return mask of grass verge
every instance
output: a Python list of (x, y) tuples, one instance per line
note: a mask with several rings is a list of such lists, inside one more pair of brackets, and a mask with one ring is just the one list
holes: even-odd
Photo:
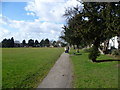
[[(81, 54), (77, 55), (75, 55), (73, 54), (74, 50), (73, 50), (70, 52), (71, 56), (70, 55), (73, 64), (74, 72), (74, 79), (73, 84), (74, 82), (74, 88), (118, 88), (118, 61), (108, 62), (94, 63), (90, 60), (88, 58), (88, 54), (90, 53), (85, 53), (84, 51), (80, 51)], [(103, 55), (101, 55), (101, 56), (96, 59), (99, 60), (103, 60), (112, 59), (113, 61), (113, 58), (109, 56)]]

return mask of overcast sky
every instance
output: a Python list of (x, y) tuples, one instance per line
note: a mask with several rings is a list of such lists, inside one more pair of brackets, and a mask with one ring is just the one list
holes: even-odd
[(29, 2), (2, 2), (1, 6), (2, 4), (2, 11), (0, 14), (0, 41), (1, 41), (5, 38), (9, 38), (14, 37), (15, 40), (23, 41), (21, 40), (26, 39), (24, 40), (32, 39), (36, 39), (40, 41), (42, 39), (48, 38), (51, 40), (58, 40), (59, 37), (61, 33), (62, 29), (61, 27), (62, 27), (65, 22), (65, 17), (64, 19), (63, 15), (65, 11), (65, 8), (70, 7), (76, 6), (77, 4), (81, 4), (75, 0), (31, 0), (31, 1), (29, 0)]

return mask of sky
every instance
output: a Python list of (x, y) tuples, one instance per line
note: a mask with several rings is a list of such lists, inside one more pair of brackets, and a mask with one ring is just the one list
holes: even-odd
[(39, 40), (48, 38), (51, 40), (58, 40), (60, 35), (61, 35), (62, 27), (65, 23), (65, 17), (63, 17), (63, 15), (65, 12), (66, 8), (71, 7), (73, 7), (81, 3), (77, 2), (79, 1), (73, 0), (27, 0), (26, 2), (22, 0), (21, 1), (19, 0), (16, 2), (15, 0), (11, 0), (11, 3), (10, 0), (2, 0), (4, 1), (0, 2), (0, 10), (1, 8), (0, 17), (0, 41), (1, 41), (5, 38), (9, 38), (14, 37), (14, 39), (20, 41), (21, 43), (24, 38), (27, 42), (30, 39)]

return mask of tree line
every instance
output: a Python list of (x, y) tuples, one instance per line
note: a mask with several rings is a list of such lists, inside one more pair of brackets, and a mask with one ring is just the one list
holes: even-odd
[[(68, 42), (71, 45), (77, 45), (78, 51), (80, 47), (92, 46), (92, 47), (91, 51), (89, 55), (89, 59), (90, 59), (94, 62), (96, 62), (96, 58), (100, 55), (99, 53), (99, 49), (101, 44), (104, 43), (104, 46), (106, 46), (106, 49), (105, 47), (103, 51), (106, 55), (107, 49), (108, 44), (109, 46), (109, 39), (110, 39), (115, 36), (116, 36), (120, 37), (120, 2), (82, 2), (78, 0), (83, 6), (83, 7), (77, 5), (76, 7), (66, 9), (64, 16), (66, 19), (67, 24), (65, 24), (63, 28), (62, 35), (59, 37), (61, 38)], [(118, 40), (119, 45), (119, 49), (120, 47), (120, 42)]]
[(37, 40), (29, 39), (27, 44), (26, 40), (23, 40), (21, 44), (19, 41), (14, 41), (14, 40), (13, 36), (11, 39), (5, 39), (7, 38), (3, 39), (2, 43), (1, 41), (2, 45), (0, 45), (4, 48), (8, 48), (17, 47), (64, 47), (66, 44), (60, 41), (61, 40), (55, 41), (50, 41), (48, 38), (44, 40), (43, 38), (40, 42)]

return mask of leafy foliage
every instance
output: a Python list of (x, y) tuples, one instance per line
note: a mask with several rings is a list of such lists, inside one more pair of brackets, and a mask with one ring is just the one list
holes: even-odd
[(87, 53), (90, 53), (92, 50), (92, 48), (85, 48), (83, 51)]
[(22, 44), (23, 47), (26, 46), (26, 41), (24, 40), (23, 39)]
[(10, 39), (3, 39), (2, 43), (2, 47), (14, 47), (14, 38), (13, 37)]
[[(120, 28), (119, 30), (120, 25), (120, 21), (117, 19), (120, 18), (120, 14), (118, 10), (116, 10), (120, 8), (120, 3), (110, 2), (106, 3), (94, 2), (92, 3), (88, 2), (84, 2), (86, 3), (81, 3), (83, 6), (82, 11), (80, 8), (82, 7), (78, 6), (77, 6), (73, 8), (68, 8), (65, 13), (64, 15), (67, 19), (67, 24), (63, 27), (64, 31), (64, 35), (62, 36), (61, 36), (64, 40), (73, 45), (77, 45), (79, 47), (80, 45), (85, 46), (93, 44), (93, 52), (91, 52), (90, 57), (92, 60), (92, 57), (95, 61), (98, 55), (99, 57), (98, 51), (99, 53), (98, 49), (100, 46), (100, 44), (106, 40), (108, 40), (114, 36), (118, 35), (120, 32)], [(116, 22), (118, 23), (115, 23)], [(119, 26), (116, 26), (117, 25)], [(93, 54), (93, 57), (92, 56)]]
[(112, 51), (112, 55), (120, 55), (120, 50), (115, 49), (113, 50)]
[(90, 59), (94, 61), (92, 62), (96, 61), (96, 59), (99, 55), (100, 57), (100, 52), (99, 52), (97, 47), (93, 46), (90, 51), (89, 58)]

